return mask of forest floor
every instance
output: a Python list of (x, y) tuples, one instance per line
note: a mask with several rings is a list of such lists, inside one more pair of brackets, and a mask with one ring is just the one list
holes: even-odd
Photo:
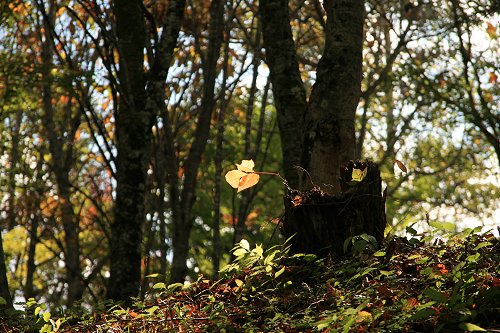
[(430, 245), (415, 237), (410, 239), (394, 237), (377, 249), (371, 246), (369, 238), (362, 237), (352, 242), (351, 255), (341, 260), (331, 261), (319, 260), (313, 255), (288, 255), (286, 246), (279, 246), (264, 251), (261, 245), (251, 248), (247, 241), (240, 242), (234, 249), (236, 260), (221, 272), (222, 279), (215, 281), (201, 277), (191, 284), (176, 284), (168, 286), (158, 281), (154, 286), (149, 299), (127, 307), (116, 305), (94, 313), (67, 313), (64, 318), (54, 318), (42, 308), (33, 306), (24, 311), (24, 316), (0, 320), (0, 332), (253, 332), (472, 332), (477, 331), (500, 332), (500, 241), (491, 234), (475, 234), (462, 238), (452, 238), (446, 241), (434, 240)]

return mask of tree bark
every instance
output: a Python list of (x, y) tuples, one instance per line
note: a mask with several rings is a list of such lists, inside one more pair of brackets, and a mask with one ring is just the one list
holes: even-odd
[(128, 301), (130, 297), (137, 296), (139, 292), (141, 273), (141, 254), (142, 228), (145, 218), (144, 199), (146, 188), (146, 176), (149, 163), (152, 119), (152, 115), (145, 110), (145, 78), (143, 66), (143, 55), (145, 44), (145, 24), (140, 1), (115, 0), (113, 9), (116, 21), (116, 32), (119, 56), (119, 70), (120, 94), (116, 124), (117, 153), (116, 166), (117, 184), (114, 211), (114, 220), (111, 227), (112, 233), (110, 248), (110, 275), (107, 298)]
[(84, 288), (81, 277), (79, 229), (78, 221), (74, 213), (71, 201), (71, 183), (69, 175), (74, 163), (73, 146), (76, 132), (80, 124), (81, 114), (79, 110), (73, 115), (73, 108), (70, 96), (68, 104), (59, 106), (66, 112), (71, 115), (67, 122), (61, 123), (56, 122), (57, 117), (53, 102), (54, 95), (52, 89), (52, 77), (51, 72), (53, 65), (54, 47), (53, 49), (51, 30), (54, 25), (57, 8), (55, 2), (50, 1), (48, 12), (45, 12), (44, 4), (38, 4), (44, 18), (44, 40), (41, 39), (42, 77), (42, 106), (44, 112), (42, 118), (45, 134), (49, 144), (49, 149), (52, 160), (50, 166), (55, 177), (59, 199), (58, 213), (64, 229), (64, 259), (66, 267), (66, 281), (68, 285), (66, 303), (70, 307), (77, 299), (81, 298)]
[[(291, 252), (311, 252), (324, 256), (338, 256), (343, 254), (344, 241), (350, 237), (364, 233), (370, 234), (378, 240), (382, 240), (385, 227), (385, 200), (382, 195), (380, 173), (377, 166), (370, 162), (352, 162), (355, 156), (355, 114), (361, 92), (364, 0), (324, 0), (323, 3), (327, 18), (325, 25), (325, 42), (323, 54), (318, 64), (315, 82), (307, 105), (305, 98), (305, 90), (301, 80), (291, 32), (287, 0), (269, 0), (261, 2), (260, 11), (263, 21), (264, 41), (280, 128), (285, 176), (289, 184), (285, 198), (285, 215), (281, 231), (287, 238), (293, 236)], [(362, 181), (351, 186), (352, 168), (367, 170), (367, 175)], [(300, 155), (300, 166), (305, 170), (298, 182), (294, 167)], [(293, 189), (298, 184), (299, 190)]]
[(340, 166), (344, 165), (355, 157), (355, 130), (354, 126), (355, 114), (361, 91), (362, 65), (362, 46), (364, 15), (364, 0), (324, 0), (324, 6), (327, 16), (324, 51), (317, 68), (317, 79), (312, 90), (309, 105), (309, 111), (305, 114), (306, 119), (302, 157), (302, 165), (308, 172), (313, 183), (321, 187), (330, 194), (340, 195), (340, 185), (338, 181), (340, 174)]
[[(293, 237), (291, 243), (291, 252), (296, 253), (313, 253), (323, 257), (337, 258), (344, 254), (344, 241), (350, 237), (365, 233), (375, 237), (379, 243), (383, 240), (386, 223), (385, 216), (385, 198), (382, 194), (380, 172), (376, 164), (372, 162), (351, 162), (339, 172), (341, 179), (339, 183), (342, 191), (341, 195), (332, 196), (317, 187), (307, 191), (292, 190), (287, 192), (285, 199), (285, 216), (281, 231), (286, 238)], [(364, 170), (368, 168), (367, 174), (361, 182), (351, 182), (353, 168)]]
[(300, 74), (295, 45), (293, 41), (287, 0), (262, 0), (259, 6), (259, 12), (261, 16), (263, 39), (266, 52), (266, 62), (269, 67), (272, 86), (273, 96), (277, 112), (277, 117), (282, 147), (283, 165), (284, 175), (291, 187), (295, 188), (299, 187), (299, 176), (295, 167), (300, 165), (304, 116), (307, 106), (306, 91)]

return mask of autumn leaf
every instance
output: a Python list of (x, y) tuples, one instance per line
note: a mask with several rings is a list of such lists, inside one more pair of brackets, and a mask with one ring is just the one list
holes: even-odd
[(236, 170), (232, 170), (225, 174), (225, 178), (231, 187), (237, 188), (239, 192), (246, 189), (251, 187), (257, 184), (260, 178), (258, 174), (254, 172), (253, 167), (254, 169), (255, 164), (253, 160), (243, 160), (241, 164), (236, 164), (237, 168)]
[(242, 160), (242, 163), (240, 164), (236, 164), (238, 169), (239, 170), (245, 172), (250, 173), (254, 172), (253, 167), (254, 169), (255, 164), (253, 160)]
[(487, 26), (486, 31), (490, 38), (492, 38), (496, 37), (496, 29), (494, 25), (489, 22), (487, 22)]
[(226, 172), (225, 178), (228, 183), (234, 188), (238, 188), (240, 183), (240, 181), (243, 177), (247, 175), (248, 174), (244, 172), (239, 170), (232, 170), (227, 173)]
[(490, 72), (489, 75), (489, 83), (493, 84), (498, 80), (498, 76), (493, 72)]
[(258, 174), (254, 173), (249, 173), (241, 178), (239, 184), (238, 188), (238, 192), (239, 192), (246, 189), (251, 187), (257, 184), (260, 178), (260, 177)]
[(400, 161), (396, 159), (394, 160), (394, 164), (396, 164), (400, 170), (404, 172), (405, 173), (409, 172), (408, 171), (405, 165)]

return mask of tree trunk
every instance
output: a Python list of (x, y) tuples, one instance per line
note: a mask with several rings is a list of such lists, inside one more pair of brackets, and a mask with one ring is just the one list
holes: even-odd
[(209, 42), (206, 59), (203, 68), (204, 83), (200, 114), (195, 133), (195, 137), (190, 149), (189, 154), (183, 165), (184, 173), (184, 178), (180, 201), (180, 210), (179, 219), (174, 219), (173, 250), (173, 256), (170, 281), (175, 282), (184, 281), (187, 271), (187, 261), (189, 249), (189, 237), (193, 222), (192, 219), (192, 208), (196, 199), (195, 194), (197, 177), (202, 155), (205, 149), (209, 134), (212, 115), (215, 104), (215, 82), (217, 75), (217, 63), (222, 42), (222, 37), (224, 17), (224, 1), (220, 0), (213, 0), (211, 4), (210, 13)]
[[(50, 154), (52, 159), (50, 167), (55, 177), (59, 199), (58, 214), (62, 222), (64, 233), (64, 259), (66, 267), (66, 282), (68, 286), (66, 303), (69, 307), (81, 296), (85, 287), (82, 285), (81, 274), (79, 236), (79, 229), (78, 220), (74, 213), (70, 195), (71, 191), (71, 184), (69, 175), (74, 163), (73, 152), (73, 147), (76, 131), (79, 127), (81, 114), (78, 110), (75, 115), (72, 114), (73, 108), (70, 96), (68, 104), (60, 105), (56, 108), (53, 103), (54, 95), (52, 85), (53, 78), (51, 72), (53, 65), (54, 48), (52, 42), (51, 29), (54, 25), (57, 6), (51, 0), (47, 14), (41, 3), (40, 9), (44, 15), (44, 24), (45, 40), (41, 41), (42, 45), (41, 51), (42, 65), (42, 101), (43, 111), (42, 122), (44, 127), (45, 135), (48, 140)], [(72, 115), (67, 122), (57, 122), (58, 111), (63, 111)], [(62, 107), (64, 110), (57, 109)]]
[[(380, 173), (378, 167), (372, 163), (352, 162), (355, 156), (355, 114), (361, 93), (363, 28), (364, 20), (364, 0), (323, 0), (327, 19), (325, 29), (325, 44), (323, 54), (318, 64), (316, 79), (307, 105), (291, 33), (287, 0), (270, 0), (261, 2), (260, 10), (262, 17), (264, 41), (280, 128), (285, 176), (292, 188), (299, 184), (299, 191), (288, 187), (285, 199), (285, 217), (281, 229), (286, 238), (295, 235), (292, 241), (292, 252), (312, 252), (324, 256), (337, 256), (342, 254), (344, 241), (357, 234), (368, 233), (381, 241), (385, 227), (384, 197), (382, 197)], [(350, 185), (353, 167), (357, 169), (368, 169), (368, 175), (358, 184)], [(305, 170), (298, 183), (294, 164), (300, 155), (300, 166)]]
[(282, 151), (284, 175), (291, 187), (296, 188), (299, 184), (299, 177), (295, 167), (300, 166), (302, 143), (302, 137), (304, 116), (307, 106), (306, 91), (300, 74), (295, 45), (293, 41), (287, 0), (262, 0), (260, 4), (259, 11), (262, 18), (262, 30), (267, 63), (269, 67), (274, 101), (277, 111), (277, 119), (280, 132)]
[(111, 227), (112, 232), (110, 248), (110, 276), (108, 290), (108, 298), (119, 300), (129, 301), (130, 297), (137, 296), (139, 292), (141, 273), (141, 254), (142, 228), (145, 218), (144, 199), (146, 188), (146, 179), (149, 162), (151, 137), (152, 115), (145, 110), (145, 81), (143, 55), (145, 44), (145, 29), (144, 18), (140, 1), (116, 0), (113, 8), (116, 21), (116, 31), (120, 61), (119, 66), (120, 96), (116, 121), (117, 154), (116, 165), (117, 184), (114, 211), (114, 220)]
[[(285, 216), (281, 231), (286, 238), (293, 237), (291, 243), (291, 252), (296, 253), (313, 253), (323, 257), (338, 257), (344, 253), (344, 241), (350, 237), (364, 233), (374, 236), (378, 242), (383, 240), (386, 223), (385, 216), (385, 198), (382, 194), (380, 172), (376, 164), (371, 162), (358, 162), (351, 162), (340, 170), (341, 179), (340, 184), (342, 194), (338, 196), (331, 196), (317, 187), (307, 191), (292, 190), (287, 192), (285, 199)], [(368, 168), (365, 178), (360, 182), (351, 181), (353, 168), (364, 170)]]
[(323, 55), (318, 64), (316, 82), (312, 90), (309, 105), (309, 111), (305, 114), (306, 119), (302, 157), (302, 165), (308, 172), (313, 183), (321, 187), (326, 193), (340, 195), (339, 175), (340, 167), (355, 158), (355, 132), (354, 123), (356, 109), (360, 98), (362, 70), (362, 46), (364, 15), (364, 0), (325, 0), (324, 5), (327, 16), (325, 36), (325, 46)]

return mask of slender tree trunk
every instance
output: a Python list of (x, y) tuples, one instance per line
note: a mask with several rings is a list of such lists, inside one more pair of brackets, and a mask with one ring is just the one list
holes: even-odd
[[(213, 276), (214, 280), (218, 278), (222, 249), (220, 234), (220, 213), (222, 162), (224, 158), (223, 150), (225, 126), (225, 114), (228, 102), (224, 93), (222, 98), (217, 116), (217, 125), (216, 148), (214, 159), (215, 169), (214, 207), (213, 236), (213, 250), (212, 254)], [(226, 25), (224, 48), (224, 58), (223, 65), (224, 73), (221, 87), (221, 91), (225, 92), (227, 87), (229, 55), (230, 24)], [(231, 0), (229, 8), (232, 9), (232, 2)]]
[[(81, 275), (79, 235), (79, 229), (78, 222), (74, 213), (70, 195), (71, 191), (71, 185), (69, 174), (73, 164), (73, 149), (74, 135), (80, 124), (81, 113), (77, 112), (75, 116), (70, 118), (70, 123), (56, 123), (56, 111), (53, 104), (52, 79), (51, 71), (53, 66), (54, 49), (52, 43), (51, 28), (54, 24), (57, 7), (52, 0), (47, 13), (44, 18), (44, 39), (42, 43), (42, 102), (44, 113), (42, 118), (45, 134), (48, 139), (50, 153), (52, 158), (51, 169), (55, 177), (59, 199), (58, 213), (61, 219), (64, 231), (64, 258), (66, 266), (66, 281), (68, 285), (67, 294), (67, 305), (71, 306), (77, 299), (81, 298), (84, 288), (82, 284)], [(68, 104), (59, 107), (67, 108), (68, 113), (72, 113), (72, 105), (70, 101)], [(40, 4), (40, 10), (45, 14), (44, 4)], [(66, 136), (62, 133), (67, 131)]]
[(302, 139), (304, 116), (307, 106), (306, 91), (300, 74), (295, 45), (292, 36), (288, 4), (288, 0), (267, 0), (259, 2), (259, 12), (261, 16), (263, 38), (266, 51), (266, 61), (270, 71), (274, 101), (276, 106), (278, 123), (282, 145), (282, 149), (284, 176), (292, 188), (297, 188), (299, 184), (299, 176), (295, 167), (300, 166), (300, 162), (302, 147)]
[(180, 219), (174, 220), (173, 247), (173, 257), (170, 278), (172, 282), (176, 282), (183, 281), (187, 273), (187, 262), (189, 251), (189, 237), (193, 222), (192, 219), (192, 208), (196, 199), (195, 192), (198, 171), (202, 156), (208, 139), (212, 114), (215, 104), (215, 81), (217, 74), (217, 62), (219, 55), (222, 39), (224, 12), (224, 1), (220, 0), (213, 0), (211, 6), (210, 13), (209, 42), (206, 60), (204, 66), (204, 83), (201, 110), (196, 129), (195, 137), (184, 165), (184, 179), (180, 202)]
[(139, 292), (141, 275), (141, 255), (142, 227), (145, 220), (145, 212), (144, 203), (150, 152), (152, 115), (145, 110), (145, 81), (143, 57), (146, 37), (143, 12), (139, 1), (115, 0), (113, 9), (116, 21), (116, 34), (118, 42), (119, 62), (119, 71), (118, 75), (120, 84), (118, 113), (116, 117), (116, 129), (117, 151), (116, 167), (117, 183), (114, 211), (114, 220), (111, 227), (112, 233), (110, 248), (110, 276), (107, 296), (112, 299), (128, 301), (130, 297), (137, 296)]
[(14, 228), (16, 224), (16, 218), (15, 197), (16, 183), (15, 179), (19, 154), (19, 136), (20, 130), (23, 114), (22, 110), (18, 110), (15, 115), (15, 118), (12, 130), (12, 144), (10, 158), (9, 182), (8, 185), (9, 190), (8, 207), (8, 230)]

